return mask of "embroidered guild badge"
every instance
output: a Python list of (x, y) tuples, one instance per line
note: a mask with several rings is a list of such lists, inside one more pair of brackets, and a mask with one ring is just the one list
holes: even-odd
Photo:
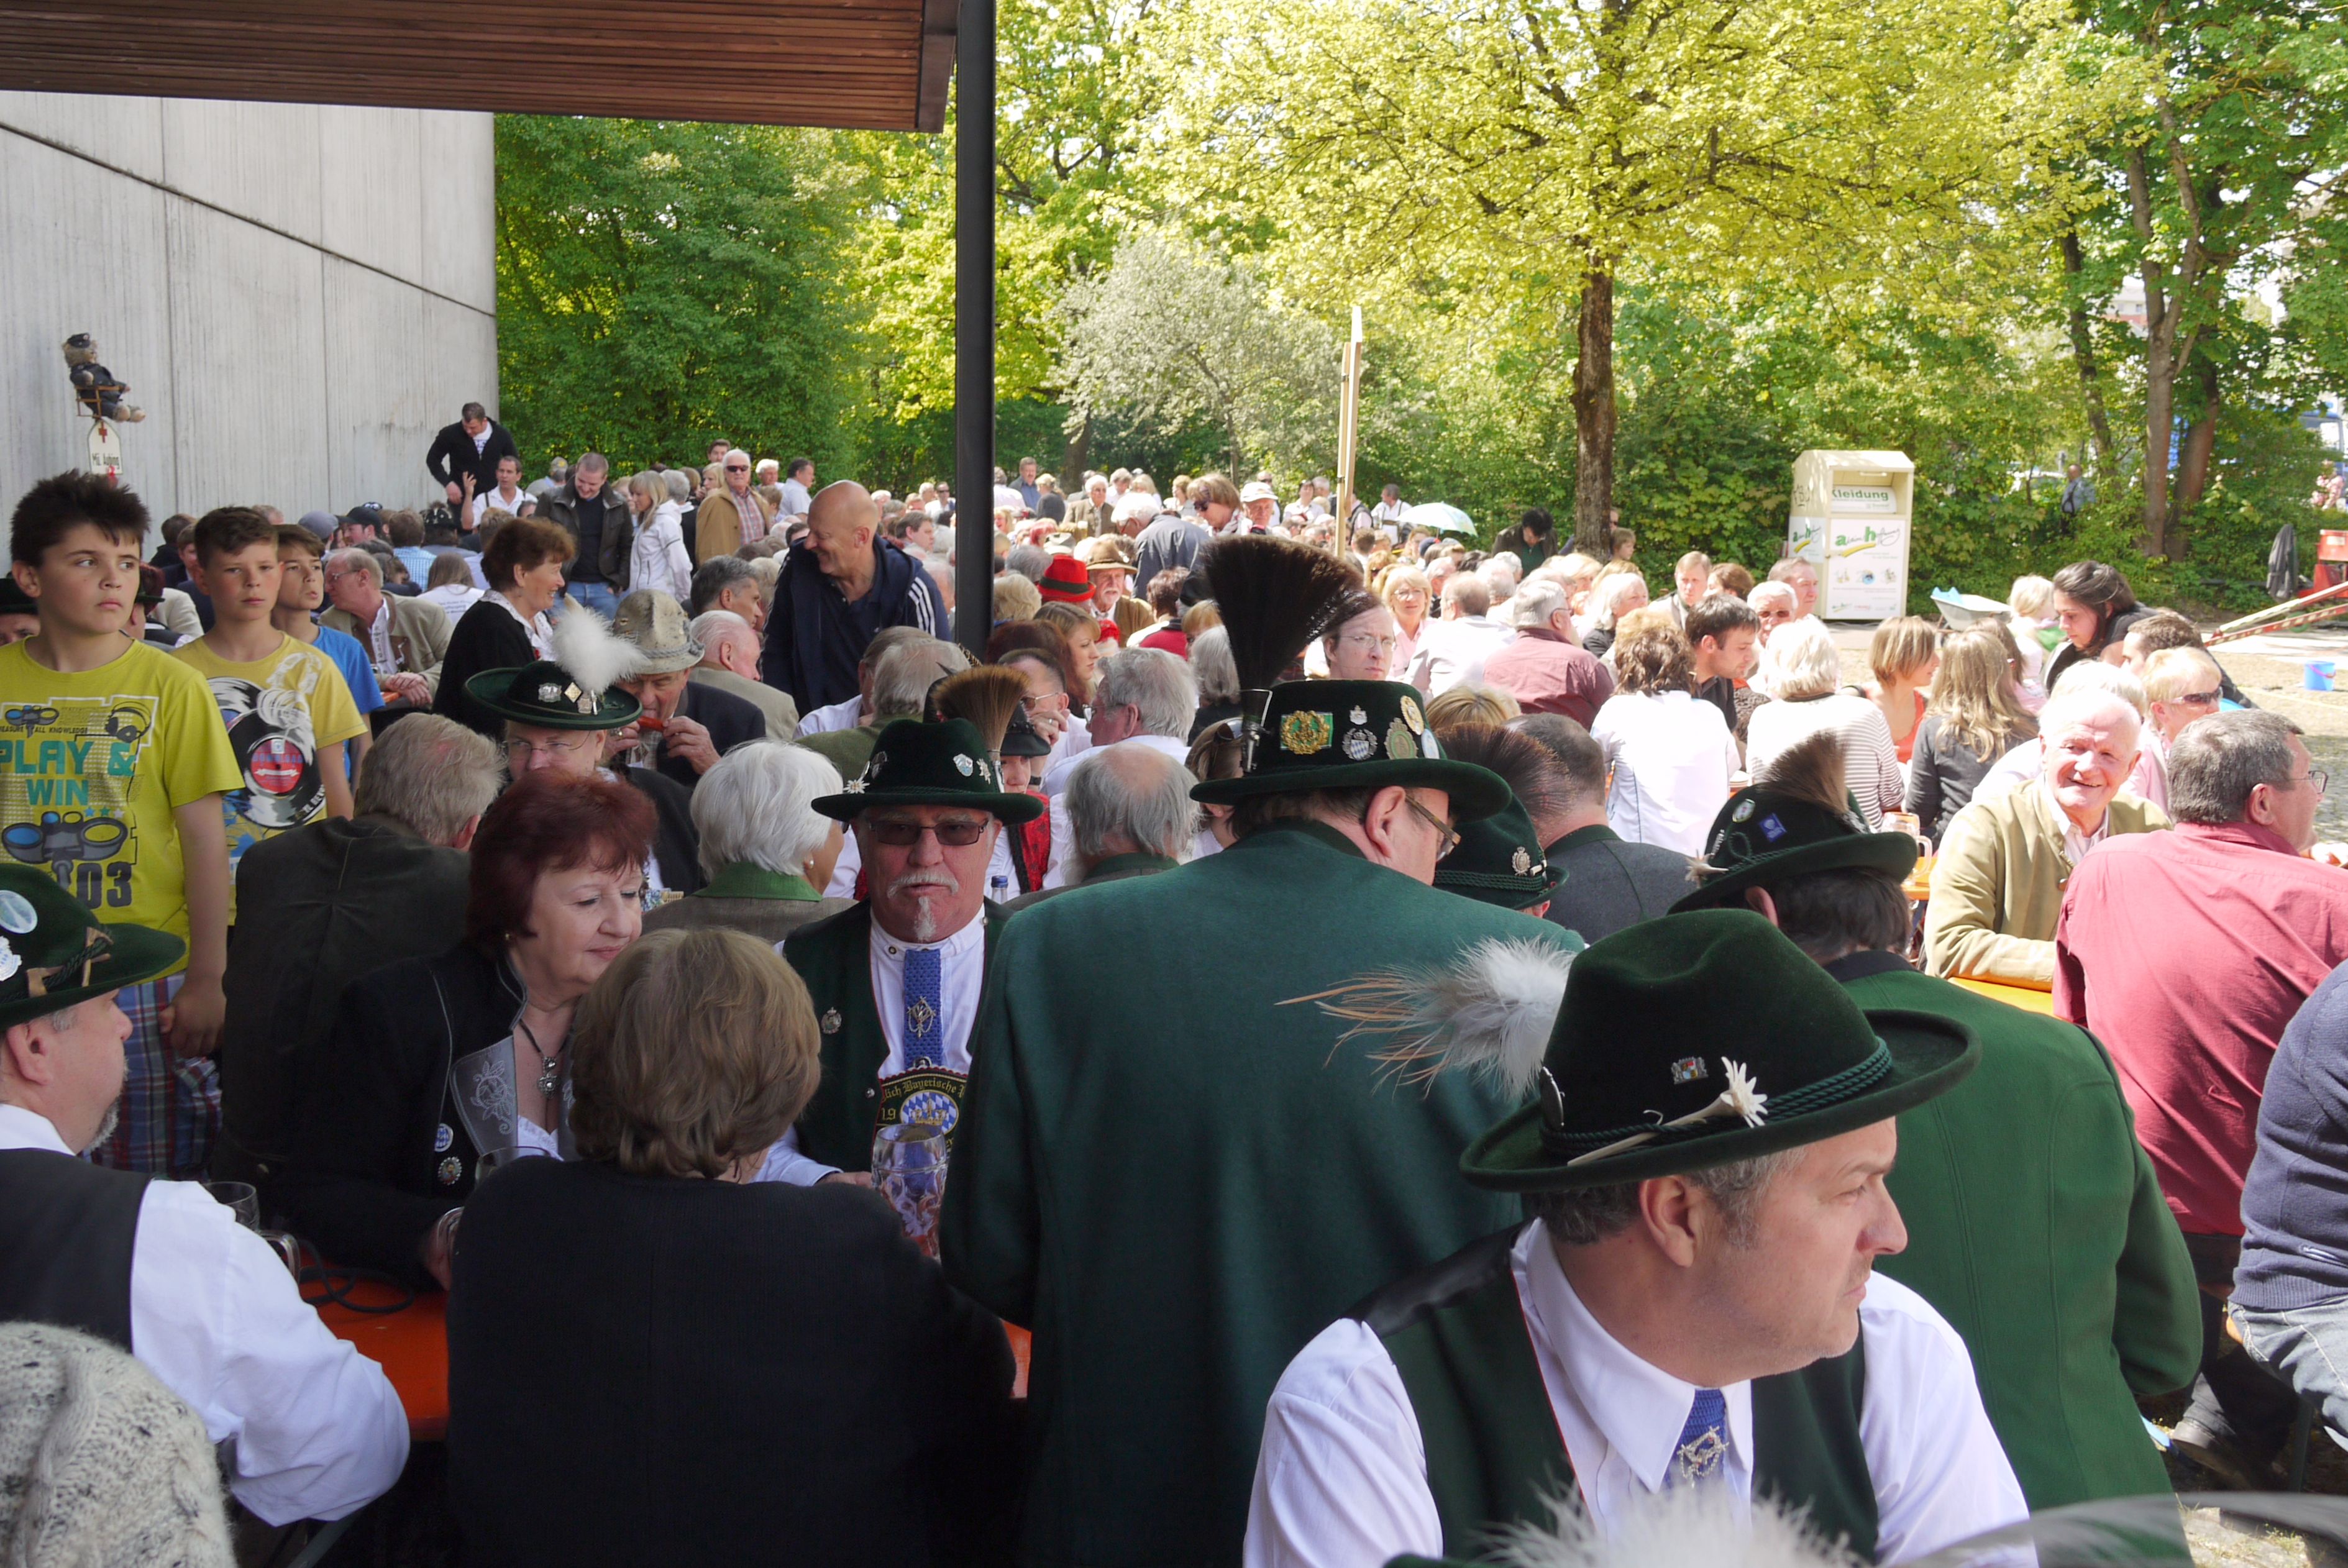
[(1766, 838), (1773, 844), (1786, 835), (1787, 830), (1775, 813), (1760, 819), (1759, 826)]
[(974, 764), (972, 758), (965, 754), (956, 753), (953, 758), (954, 764), (961, 774), (965, 777), (970, 777), (973, 774)]
[(1385, 739), (1385, 750), (1388, 760), (1406, 760), (1416, 755), (1417, 751), (1417, 740), (1412, 729), (1399, 719), (1389, 724)]
[(1354, 728), (1347, 732), (1342, 743), (1342, 749), (1350, 759), (1358, 763), (1371, 760), (1376, 755), (1377, 739), (1367, 728)]
[(1511, 859), (1511, 866), (1514, 874), (1521, 877), (1529, 876), (1534, 868), (1529, 852), (1520, 845), (1514, 850)]
[(1731, 821), (1740, 824), (1749, 820), (1756, 809), (1754, 801), (1748, 798), (1739, 802), (1731, 815)]
[(1300, 712), (1285, 714), (1281, 724), (1281, 743), (1283, 749), (1297, 756), (1309, 756), (1329, 748), (1334, 739), (1334, 714)]
[(1399, 706), (1403, 720), (1414, 733), (1420, 732), (1426, 723), (1415, 696), (1406, 695), (1400, 698)]
[(439, 1184), (446, 1185), (454, 1185), (462, 1176), (462, 1163), (457, 1157), (450, 1155), (440, 1160), (435, 1170)]
[(21, 935), (34, 931), (38, 918), (29, 901), (13, 891), (0, 890), (0, 928), (13, 935)]
[(839, 1033), (842, 1026), (841, 1015), (836, 1009), (829, 1009), (823, 1014), (819, 1023), (819, 1028), (822, 1033), (829, 1035)]
[(1707, 1078), (1709, 1074), (1704, 1060), (1698, 1056), (1676, 1060), (1670, 1064), (1671, 1080), (1676, 1085)]
[(435, 1153), (447, 1153), (453, 1145), (453, 1130), (449, 1124), (443, 1122), (437, 1127), (435, 1137)]

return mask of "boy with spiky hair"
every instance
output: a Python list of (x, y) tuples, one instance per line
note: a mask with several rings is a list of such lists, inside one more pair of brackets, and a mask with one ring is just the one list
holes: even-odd
[(121, 630), (136, 599), (149, 514), (135, 494), (96, 476), (68, 472), (34, 485), (13, 510), (11, 548), (14, 582), (36, 605), (40, 630), (0, 651), (0, 843), (13, 861), (44, 866), (102, 920), (159, 928), (188, 942), (187, 959), (173, 972), (121, 990), (118, 1000), (130, 1020), (127, 1076), (115, 1130), (91, 1151), (99, 1163), (170, 1177), (203, 1173), (219, 1120), (219, 1080), (209, 1059), (221, 1025), (231, 878), (221, 800), (240, 783), (235, 761), (201, 678), (162, 650), (124, 639)]
[(242, 778), (223, 803), (231, 868), (251, 845), (329, 815), (345, 819), (354, 815), (345, 746), (366, 730), (345, 682), (329, 656), (275, 625), (282, 576), (277, 528), (254, 508), (230, 506), (207, 512), (194, 528), (199, 584), (215, 603), (213, 630), (174, 653), (205, 680), (224, 724)]

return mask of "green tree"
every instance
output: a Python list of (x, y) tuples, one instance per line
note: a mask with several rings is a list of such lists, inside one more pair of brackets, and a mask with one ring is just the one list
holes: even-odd
[[(2188, 518), (2208, 494), (2228, 405), (2269, 394), (2287, 405), (2306, 384), (2276, 385), (2269, 315), (2253, 304), (2247, 288), (2260, 274), (2276, 272), (2308, 290), (2308, 302), (2319, 317), (2338, 251), (2326, 247), (2326, 224), (2336, 230), (2343, 167), (2348, 159), (2348, 27), (2338, 8), (2292, 0), (2104, 0), (2088, 13), (2099, 34), (2141, 52), (2147, 86), (2140, 108), (2096, 147), (2107, 197), (2084, 215), (2091, 258), (2075, 264), (2087, 291), (2111, 291), (2127, 275), (2142, 290), (2144, 326), (2140, 355), (2144, 456), (2138, 471), (2142, 550), (2152, 556), (2185, 557)], [(2170, 483), (2171, 433), (2179, 419), (2188, 422)], [(2094, 379), (2081, 343), (2082, 378)]]
[(827, 134), (778, 128), (504, 116), (497, 123), (498, 214), (496, 255), (502, 404), (532, 469), (547, 456), (601, 448), (620, 463), (699, 462), (713, 435), (808, 456), (835, 471), (853, 456), (848, 431), (862, 394), (857, 374), (865, 347), (850, 289), (860, 171), (836, 163)]
[(1974, 287), (1990, 293), (2033, 214), (2016, 192), (2048, 196), (2058, 183), (2050, 156), (2113, 88), (2075, 71), (2077, 30), (2046, 0), (1896, 0), (1862, 8), (1768, 0), (1454, 0), (1432, 15), (1419, 0), (1194, 0), (1180, 46), (1167, 50), (1163, 78), (1189, 91), (1173, 103), (1180, 131), (1162, 138), (1171, 200), (1213, 222), (1269, 224), (1290, 274), (1382, 295), (1405, 310), (1457, 309), (1521, 289), (1573, 298), (1576, 541), (1597, 545), (1613, 491), (1617, 404), (1614, 333), (1617, 281), (1680, 277), (1723, 288), (1755, 282), (1850, 285), (1859, 298), (1888, 284), (1962, 312)]
[(1223, 435), (1230, 472), (1246, 472), (1258, 456), (1292, 466), (1331, 428), (1338, 358), (1334, 337), (1323, 324), (1285, 310), (1250, 268), (1212, 260), (1184, 241), (1145, 231), (1121, 242), (1108, 269), (1070, 283), (1060, 305), (1063, 347), (1058, 368), (1080, 418), (1105, 412), (1124, 415), (1143, 431), (1171, 437), (1196, 421), (1214, 425)]

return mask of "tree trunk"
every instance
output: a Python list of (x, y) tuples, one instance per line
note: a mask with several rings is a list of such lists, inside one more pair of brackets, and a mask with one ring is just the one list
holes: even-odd
[(2069, 331), (2075, 360), (2081, 381), (2083, 398), (2093, 445), (2095, 471), (2109, 484), (2116, 477), (2114, 442), (2104, 401), (2086, 310), (2076, 293), (2085, 266), (2077, 236), (2075, 230), (2064, 234), (2061, 244), (2065, 269), (2071, 279), (2073, 297), (2069, 313)]
[(2217, 424), (2223, 398), (2219, 367), (2215, 361), (2205, 354), (2198, 359), (2195, 368), (2201, 405), (2188, 429), (2182, 454), (2176, 492), (2177, 517), (2171, 527), (2171, 541), (2178, 550), (2183, 549), (2184, 517), (2203, 499), (2212, 466)]
[(2174, 406), (2178, 312), (2170, 309), (2163, 289), (2166, 269), (2155, 249), (2149, 171), (2141, 146), (2128, 149), (2127, 171), (2133, 220), (2137, 234), (2147, 322), (2146, 368), (2146, 442), (2142, 477), (2141, 548), (2148, 556), (2169, 556), (2170, 510), (2169, 457)]
[(1093, 423), (1091, 415), (1087, 412), (1069, 438), (1058, 473), (1060, 479), (1059, 488), (1062, 494), (1072, 497), (1083, 496), (1083, 476), (1089, 454), (1089, 444)]
[(1578, 354), (1571, 395), (1577, 426), (1577, 456), (1573, 540), (1575, 549), (1604, 562), (1613, 551), (1608, 515), (1612, 506), (1613, 464), (1617, 415), (1612, 363), (1614, 313), (1611, 265), (1593, 262), (1585, 274), (1579, 314)]

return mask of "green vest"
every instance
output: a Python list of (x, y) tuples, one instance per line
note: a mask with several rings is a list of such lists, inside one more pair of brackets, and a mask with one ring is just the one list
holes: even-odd
[[(1495, 1531), (1514, 1523), (1548, 1524), (1547, 1500), (1568, 1492), (1573, 1474), (1524, 1319), (1509, 1259), (1520, 1231), (1509, 1230), (1481, 1239), (1436, 1266), (1378, 1293), (1354, 1315), (1378, 1335), (1397, 1369), (1422, 1433), (1429, 1486), (1441, 1522), (1446, 1558), (1464, 1560), (1491, 1545)], [(1849, 1353), (1751, 1384), (1756, 1449), (1754, 1492), (1807, 1511), (1811, 1526), (1871, 1560), (1878, 1539), (1878, 1506), (1859, 1433), (1865, 1375), (1862, 1338)]]
[[(839, 914), (798, 928), (786, 938), (783, 955), (807, 986), (819, 1023), (822, 1073), (818, 1088), (797, 1121), (800, 1151), (809, 1158), (852, 1172), (870, 1167), (875, 1130), (882, 1112), (879, 1078), (889, 1053), (888, 1040), (873, 999), (870, 966), (870, 904), (860, 901)], [(991, 959), (1001, 924), (991, 903), (984, 907), (984, 954)]]

